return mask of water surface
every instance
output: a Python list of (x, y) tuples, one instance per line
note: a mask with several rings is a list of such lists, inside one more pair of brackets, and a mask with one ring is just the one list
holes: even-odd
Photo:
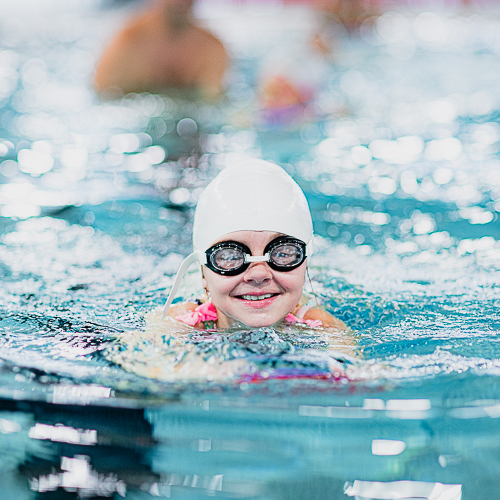
[[(12, 16), (1, 36), (2, 98), (0, 186), (0, 307), (1, 411), (0, 419), (1, 481), (4, 498), (149, 497), (282, 499), (375, 497), (373, 481), (401, 495), (440, 498), (495, 498), (498, 469), (499, 365), (498, 346), (500, 173), (499, 169), (498, 21), (494, 14), (402, 11), (384, 14), (358, 37), (339, 38), (335, 63), (324, 62), (306, 115), (285, 115), (259, 109), (257, 81), (263, 50), (274, 51), (286, 19), (297, 20), (297, 13), (267, 13), (245, 25), (235, 10), (227, 13), (242, 30), (238, 37), (228, 28), (224, 35), (236, 55), (227, 97), (218, 103), (199, 103), (184, 95), (133, 95), (114, 102), (99, 102), (87, 86), (98, 49), (96, 40), (117, 20), (116, 13), (82, 3), (75, 11), (57, 14), (44, 30)], [(312, 330), (271, 328), (208, 338), (190, 335), (187, 343), (224, 368), (231, 359), (259, 360), (259, 377), (244, 378), (228, 369), (227, 377), (154, 377), (169, 356), (182, 356), (182, 347), (144, 342), (122, 343), (130, 331), (145, 331), (145, 314), (163, 303), (178, 265), (189, 252), (193, 208), (201, 188), (227, 163), (250, 156), (279, 161), (301, 184), (310, 202), (317, 238), (310, 273), (314, 290), (327, 309), (347, 323), (359, 338), (358, 356), (325, 355), (323, 339)], [(276, 31), (250, 48), (244, 42), (258, 23), (276, 22)], [(199, 274), (191, 274), (181, 292), (187, 298), (199, 285)], [(332, 359), (346, 367), (346, 377), (327, 376)], [(297, 43), (304, 40), (305, 27), (287, 35)]]

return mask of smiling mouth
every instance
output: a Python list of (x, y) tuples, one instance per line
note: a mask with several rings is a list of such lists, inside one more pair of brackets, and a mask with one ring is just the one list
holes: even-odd
[(279, 295), (278, 293), (267, 293), (269, 294), (257, 295), (242, 295), (237, 297), (241, 299), (243, 300), (256, 301), (264, 300)]

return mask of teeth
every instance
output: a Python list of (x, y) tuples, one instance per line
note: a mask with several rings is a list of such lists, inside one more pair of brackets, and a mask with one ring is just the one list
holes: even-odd
[(264, 295), (259, 296), (251, 295), (242, 295), (242, 298), (245, 300), (250, 300), (252, 301), (263, 300), (271, 297), (275, 294), (266, 294)]

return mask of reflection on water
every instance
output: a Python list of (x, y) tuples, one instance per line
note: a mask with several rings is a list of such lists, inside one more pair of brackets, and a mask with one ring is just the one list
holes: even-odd
[[(15, 458), (26, 462), (7, 484), (13, 487), (29, 477), (30, 490), (42, 493), (53, 491), (79, 492), (80, 496), (110, 496), (114, 493), (131, 498), (221, 496), (225, 498), (345, 498), (344, 494), (361, 498), (413, 498), (402, 496), (412, 494), (422, 498), (460, 498), (462, 491), (467, 498), (494, 498), (497, 473), (496, 447), (491, 438), (497, 426), (494, 416), (481, 420), (479, 428), (477, 417), (458, 417), (445, 409), (424, 407), (425, 399), (411, 410), (407, 400), (387, 400), (387, 409), (370, 409), (371, 401), (366, 399), (365, 407), (316, 406), (316, 415), (303, 405), (297, 406), (293, 398), (287, 402), (282, 399), (276, 403), (226, 398), (187, 401), (141, 411), (120, 409), (59, 406), (55, 408), (45, 404), (26, 405), (22, 413), (10, 413), (2, 421), (3, 443), (25, 443)], [(14, 458), (13, 452), (6, 447), (5, 462)], [(473, 452), (470, 447), (480, 448), (481, 454)]]
[(413, 497), (422, 498), (447, 498), (459, 500), (462, 498), (462, 485), (444, 485), (441, 483), (429, 483), (413, 481), (402, 481), (385, 483), (377, 482), (357, 481), (347, 487), (345, 493), (349, 496), (359, 498), (364, 498), (379, 499), (399, 497), (400, 498), (409, 498)]
[[(220, 102), (199, 102), (182, 93), (130, 95), (116, 101), (98, 101), (88, 86), (101, 41), (123, 13), (99, 8), (90, 1), (68, 4), (64, 13), (33, 6), (28, 16), (12, 7), (0, 30), (0, 377), (0, 478), (5, 498), (167, 497), (280, 498), (495, 498), (498, 474), (499, 358), (498, 340), (498, 215), (500, 204), (498, 82), (499, 31), (496, 13), (390, 11), (362, 26), (360, 36), (332, 37), (334, 60), (313, 59), (310, 78), (297, 74), (296, 64), (272, 64), (286, 57), (304, 61), (310, 48), (299, 48), (314, 30), (314, 18), (296, 6), (282, 12), (275, 3), (248, 17), (248, 6), (214, 6), (209, 21), (234, 54), (227, 94)], [(359, 338), (358, 356), (325, 350), (332, 340), (302, 327), (231, 332), (217, 337), (184, 333), (191, 353), (168, 338), (148, 339), (144, 316), (162, 304), (179, 262), (189, 253), (192, 209), (203, 186), (229, 162), (256, 155), (282, 163), (307, 192), (318, 238), (310, 272), (315, 292), (330, 311), (348, 324)], [(276, 67), (283, 67), (290, 84), (307, 84), (313, 91), (297, 108), (262, 100), (262, 79)], [(182, 294), (188, 298), (200, 285), (195, 272), (187, 278)], [(180, 376), (170, 376), (178, 364), (188, 367)], [(199, 378), (202, 361), (213, 367)]]

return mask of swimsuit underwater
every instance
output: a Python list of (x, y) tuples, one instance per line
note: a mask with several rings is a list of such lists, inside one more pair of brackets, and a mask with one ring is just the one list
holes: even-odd
[[(215, 324), (217, 320), (217, 312), (215, 307), (212, 302), (205, 302), (195, 308), (195, 310), (175, 317), (175, 319), (189, 326), (195, 327), (194, 326), (199, 323), (203, 323), (205, 329), (212, 329), (216, 328)], [(305, 320), (302, 316), (306, 313), (309, 308), (303, 306), (298, 311), (297, 315), (289, 314), (283, 319), (288, 323), (293, 324), (305, 324), (313, 328), (322, 327), (322, 320)]]

